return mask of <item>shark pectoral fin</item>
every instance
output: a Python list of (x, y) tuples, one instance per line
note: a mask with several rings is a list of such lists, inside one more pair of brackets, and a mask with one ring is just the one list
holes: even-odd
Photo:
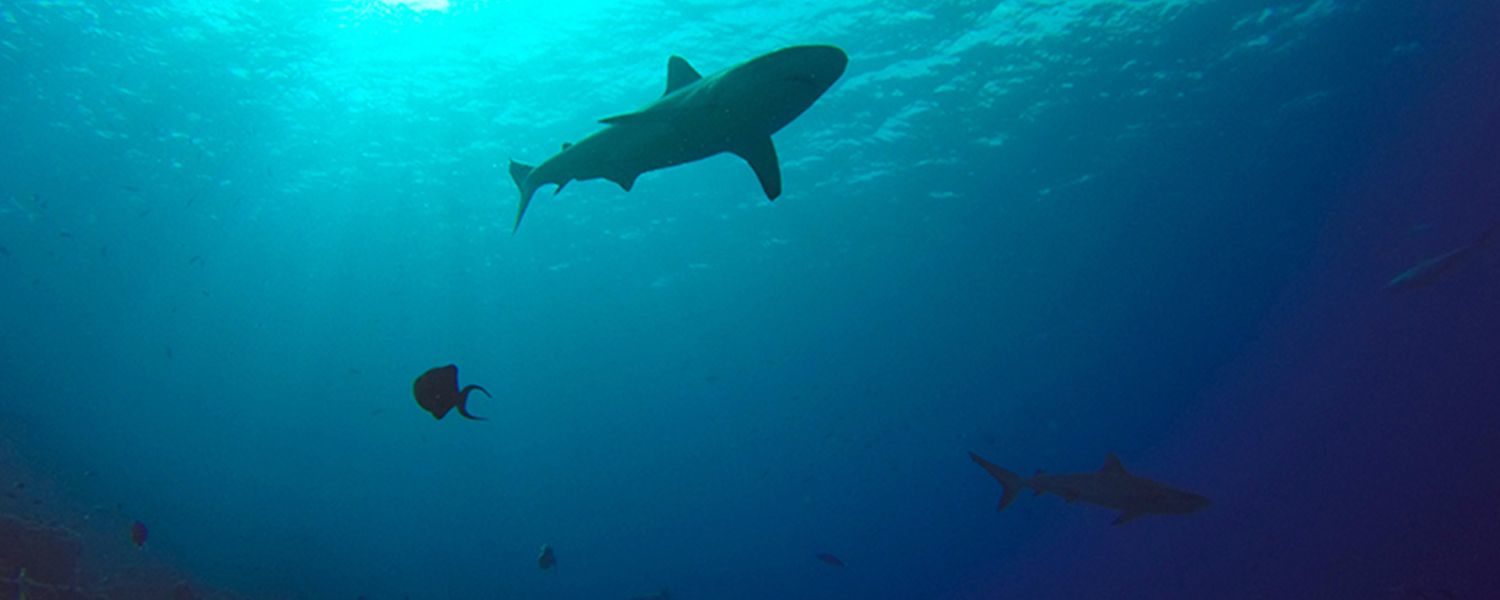
[(1112, 523), (1113, 526), (1118, 526), (1126, 523), (1146, 514), (1146, 513), (1139, 511), (1127, 511), (1120, 514)]
[(686, 86), (701, 80), (702, 76), (682, 57), (674, 55), (669, 58), (668, 65), (668, 80), (663, 96), (668, 95)]
[(745, 160), (749, 164), (756, 174), (768, 199), (775, 200), (781, 193), (782, 185), (778, 159), (774, 145), (769, 136), (734, 149), (733, 153)]

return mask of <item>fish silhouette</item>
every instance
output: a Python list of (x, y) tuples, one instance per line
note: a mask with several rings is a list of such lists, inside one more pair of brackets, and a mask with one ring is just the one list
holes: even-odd
[(476, 390), (482, 392), (488, 397), (493, 397), (483, 388), (476, 385), (470, 385), (460, 389), (458, 385), (458, 370), (455, 364), (429, 369), (414, 381), (413, 390), (416, 401), (425, 410), (433, 415), (435, 419), (441, 419), (451, 410), (456, 408), (460, 415), (470, 420), (486, 420), (468, 412), (466, 404), (469, 393)]
[(545, 570), (552, 568), (556, 565), (556, 559), (552, 548), (548, 545), (544, 544), (541, 549), (538, 559), (538, 564), (540, 569)]
[(831, 566), (840, 567), (844, 567), (845, 563), (841, 559), (834, 555), (829, 553), (819, 553), (815, 557), (820, 561)]
[(137, 520), (132, 523), (129, 534), (132, 543), (138, 547), (143, 547), (148, 537), (148, 531), (146, 526), (141, 522)]

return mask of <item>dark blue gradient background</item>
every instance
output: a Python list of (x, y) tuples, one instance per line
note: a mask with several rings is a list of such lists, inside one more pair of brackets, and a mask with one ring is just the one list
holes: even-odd
[[(442, 11), (380, 2), (11, 2), (0, 13), (0, 488), (26, 485), (0, 512), (63, 525), (86, 540), (83, 582), (156, 569), (253, 598), (624, 598), (670, 587), (674, 598), (1486, 598), (1500, 593), (1500, 468), (1500, 246), (1483, 249), (1429, 287), (1391, 294), (1384, 283), (1415, 263), (1466, 243), (1500, 220), (1500, 11), (1493, 2), (1253, 1), (861, 2), (454, 2)], [(506, 159), (536, 162), (659, 92), (672, 53), (708, 72), (792, 43), (837, 43), (852, 57), (845, 79), (777, 137), (787, 195), (767, 204), (748, 167), (729, 156), (643, 176), (630, 194), (598, 181), (539, 196), (517, 235)], [(1110, 511), (1027, 495), (997, 514), (998, 486), (965, 458), (970, 450), (1020, 472), (1095, 470), (1112, 451), (1132, 470), (1212, 497), (1209, 510), (1109, 527)], [(414, 376), (447, 362), (497, 396), (471, 405), (488, 423), (430, 419), (409, 397)], [(152, 542), (138, 551), (123, 533), (134, 518), (151, 525)], [(535, 568), (541, 544), (557, 549), (556, 571)]]

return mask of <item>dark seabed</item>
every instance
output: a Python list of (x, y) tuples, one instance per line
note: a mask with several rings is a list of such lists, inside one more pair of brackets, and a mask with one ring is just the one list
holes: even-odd
[[(1500, 4), (1489, 0), (1052, 0), (919, 2), (342, 0), (8, 1), (0, 10), (0, 598), (694, 599), (1488, 599), (1500, 590), (1500, 240), (1477, 242), (1500, 218)], [(829, 43), (848, 52), (848, 71), (775, 139), (785, 192), (770, 203), (746, 162), (729, 154), (642, 175), (629, 193), (602, 179), (543, 188), (513, 235), (517, 198), (507, 161), (535, 164), (661, 95), (672, 54), (709, 75), (775, 49)], [(1093, 476), (1112, 452), (1129, 472), (1209, 498), (1212, 505), (1187, 515), (1149, 515), (1112, 527), (1121, 510), (1025, 492), (999, 513), (1000, 486), (968, 452), (1029, 478), (1036, 469)], [(434, 394), (431, 415), (412, 397), (417, 376), (450, 363), (461, 371)], [(458, 415), (451, 385), (484, 387)]]

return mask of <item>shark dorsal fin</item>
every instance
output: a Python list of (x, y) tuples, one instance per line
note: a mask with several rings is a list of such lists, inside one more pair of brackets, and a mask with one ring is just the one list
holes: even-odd
[(668, 95), (703, 78), (684, 58), (674, 55), (669, 58), (668, 65), (668, 76), (666, 88), (663, 96)]
[(1127, 474), (1127, 472), (1116, 455), (1110, 453), (1107, 457), (1105, 463), (1099, 472), (1106, 474)]

